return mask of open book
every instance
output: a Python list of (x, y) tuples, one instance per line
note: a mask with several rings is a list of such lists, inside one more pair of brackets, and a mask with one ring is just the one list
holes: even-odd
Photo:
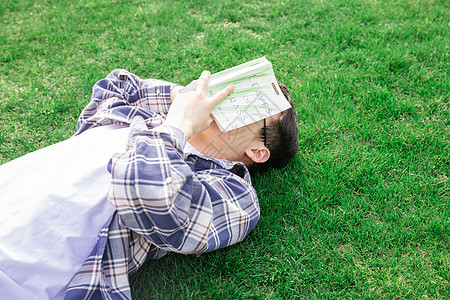
[(215, 106), (212, 112), (214, 118), (221, 131), (224, 132), (232, 130), (274, 115), (291, 107), (289, 103), (282, 93), (277, 83), (271, 64), (264, 56), (257, 59), (211, 75), (208, 84), (207, 93), (212, 96), (230, 84), (234, 84), (236, 89), (224, 100)]

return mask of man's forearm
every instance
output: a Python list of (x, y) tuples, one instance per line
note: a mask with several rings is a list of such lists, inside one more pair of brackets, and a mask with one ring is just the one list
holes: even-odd
[(151, 243), (164, 250), (182, 253), (200, 254), (233, 244), (241, 240), (253, 229), (259, 218), (259, 207), (256, 193), (249, 182), (211, 162), (199, 162), (199, 166), (212, 164), (207, 168), (218, 168), (215, 175), (199, 170), (195, 171), (194, 161), (185, 157), (181, 150), (186, 142), (183, 133), (177, 129), (164, 125), (152, 130), (147, 129), (142, 119), (133, 121), (129, 150), (113, 157), (109, 165), (112, 177), (108, 198), (116, 207), (123, 223), (133, 231), (146, 237)]

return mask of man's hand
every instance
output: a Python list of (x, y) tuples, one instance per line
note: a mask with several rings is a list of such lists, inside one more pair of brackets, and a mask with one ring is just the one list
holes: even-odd
[(178, 93), (175, 97), (166, 118), (165, 124), (173, 126), (183, 131), (188, 139), (192, 136), (197, 134), (207, 129), (213, 120), (212, 116), (210, 114), (213, 107), (224, 99), (233, 91), (234, 87), (232, 84), (209, 98), (206, 94), (206, 90), (210, 74), (208, 71), (203, 71), (199, 79), (195, 88), (190, 91)]
[(173, 102), (175, 97), (180, 93), (184, 93), (188, 92), (193, 91), (196, 89), (198, 82), (198, 80), (194, 80), (191, 82), (186, 86), (185, 87), (180, 85), (173, 88), (170, 94), (171, 98), (171, 102)]

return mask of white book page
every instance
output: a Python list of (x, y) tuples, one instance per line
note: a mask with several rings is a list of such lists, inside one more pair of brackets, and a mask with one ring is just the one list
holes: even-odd
[(212, 114), (220, 129), (224, 132), (235, 129), (274, 115), (291, 107), (279, 88), (270, 62), (264, 57), (237, 66), (211, 75), (207, 90), (210, 95), (213, 95), (231, 83), (235, 85), (234, 91), (224, 100), (213, 108)]

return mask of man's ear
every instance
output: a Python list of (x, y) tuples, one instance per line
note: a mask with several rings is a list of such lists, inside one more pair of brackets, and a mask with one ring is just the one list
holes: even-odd
[(263, 163), (267, 161), (269, 159), (270, 155), (270, 150), (266, 147), (265, 146), (261, 147), (248, 149), (245, 151), (246, 155), (255, 163)]

